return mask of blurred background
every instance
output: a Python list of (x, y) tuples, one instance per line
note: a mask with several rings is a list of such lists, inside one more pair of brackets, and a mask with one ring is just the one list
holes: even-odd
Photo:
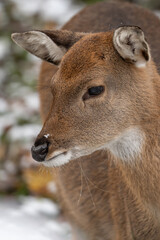
[[(38, 240), (55, 240), (70, 239), (70, 228), (61, 215), (56, 203), (56, 187), (54, 183), (54, 176), (51, 169), (46, 169), (36, 164), (32, 159), (30, 153), (30, 149), (36, 136), (41, 128), (41, 122), (39, 112), (39, 103), (37, 91), (37, 80), (41, 61), (37, 58), (26, 52), (17, 46), (12, 42), (10, 37), (13, 32), (25, 31), (29, 29), (42, 29), (47, 26), (48, 29), (55, 27), (59, 28), (70, 18), (77, 12), (86, 5), (98, 2), (98, 0), (23, 0), (0, 0), (0, 213), (0, 238), (4, 240), (17, 240), (21, 239)], [(131, 0), (127, 2), (134, 2), (151, 9), (159, 16), (160, 10), (160, 0)], [(39, 229), (42, 224), (44, 227)]]

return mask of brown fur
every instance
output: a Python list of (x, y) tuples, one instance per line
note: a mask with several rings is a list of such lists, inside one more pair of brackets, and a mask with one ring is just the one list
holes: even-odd
[[(52, 133), (54, 137), (49, 141), (52, 141), (51, 152), (61, 147), (66, 148), (70, 145), (83, 143), (89, 147), (103, 142), (103, 131), (104, 127), (112, 137), (116, 136), (126, 128), (137, 125), (141, 128), (145, 135), (145, 143), (140, 159), (135, 159), (134, 165), (126, 164), (114, 158), (109, 151), (97, 151), (88, 156), (72, 161), (63, 167), (57, 170), (57, 181), (59, 197), (63, 210), (72, 223), (82, 229), (90, 240), (160, 240), (160, 169), (159, 156), (160, 152), (159, 143), (159, 115), (160, 111), (159, 102), (160, 79), (153, 61), (147, 62), (147, 68), (138, 70), (130, 63), (124, 62), (113, 47), (113, 31), (107, 33), (89, 34), (77, 42), (65, 55), (54, 80), (52, 78), (58, 67), (46, 63), (42, 64), (39, 87), (41, 103), (41, 114), (45, 123), (39, 137), (47, 133)], [(151, 53), (159, 71), (160, 71), (160, 49), (159, 45), (160, 33), (160, 21), (151, 13), (139, 7), (130, 4), (106, 3), (99, 3), (83, 10), (62, 28), (64, 29), (82, 32), (105, 32), (116, 28), (120, 25), (138, 25), (143, 29), (151, 48)], [(77, 87), (82, 87), (85, 81), (88, 87), (91, 80), (93, 85), (102, 82), (107, 73), (107, 93), (102, 97), (108, 99), (109, 103), (106, 107), (106, 111), (99, 105), (100, 100), (91, 101), (85, 106), (81, 105), (81, 94), (78, 99), (78, 111), (74, 103)], [(86, 113), (82, 111), (83, 107), (90, 110)], [(50, 86), (54, 97), (53, 102)], [(94, 110), (91, 109), (94, 103)], [(52, 104), (52, 110), (49, 112)]]

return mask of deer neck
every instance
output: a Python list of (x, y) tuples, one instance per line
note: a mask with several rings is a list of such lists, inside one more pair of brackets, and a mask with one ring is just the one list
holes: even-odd
[(132, 159), (132, 162), (117, 161), (120, 169), (127, 185), (136, 198), (146, 210), (146, 211), (150, 213), (157, 218), (160, 223), (160, 133), (159, 129), (160, 125), (159, 123), (154, 123), (154, 126), (145, 129), (145, 138), (143, 146), (142, 151), (135, 159)]

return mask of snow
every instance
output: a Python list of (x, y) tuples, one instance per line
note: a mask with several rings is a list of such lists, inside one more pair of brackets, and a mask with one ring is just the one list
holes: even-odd
[(9, 53), (9, 42), (7, 38), (1, 38), (0, 41), (0, 60), (2, 60), (5, 56), (6, 55)]
[(2, 113), (0, 120), (0, 136), (3, 132), (3, 129), (8, 126), (12, 126), (9, 133), (9, 137), (13, 140), (18, 140), (23, 139), (21, 140), (31, 139), (35, 138), (41, 129), (41, 128), (40, 124), (27, 124), (24, 126), (20, 126), (16, 125), (17, 123), (17, 119), (25, 118), (26, 120), (30, 120), (31, 117), (34, 112), (38, 112), (39, 106), (39, 101), (37, 93), (28, 93), (30, 94), (25, 94), (23, 98), (23, 101), (14, 99), (11, 103), (11, 101), (6, 101), (5, 99), (1, 98), (0, 99), (0, 113)]
[(23, 99), (24, 101), (25, 99), (25, 104), (27, 107), (28, 108), (37, 111), (35, 110), (39, 109), (40, 105), (39, 107), (39, 99), (37, 95), (37, 93), (33, 93), (31, 94), (32, 93), (25, 95)]
[(16, 163), (14, 163), (10, 160), (5, 160), (4, 167), (4, 168), (7, 172), (8, 173), (13, 175), (16, 174), (17, 170), (17, 166), (14, 164)]
[(1, 239), (6, 240), (67, 240), (71, 239), (71, 229), (69, 224), (63, 221), (59, 216), (59, 210), (56, 204), (55, 204), (50, 200), (41, 198), (29, 197), (22, 197), (17, 200), (6, 198), (0, 198), (0, 232)]
[(13, 126), (15, 127), (11, 129), (9, 133), (9, 138), (13, 141), (29, 139), (31, 139), (35, 138), (38, 134), (40, 132), (41, 128), (39, 125), (33, 124), (27, 124), (29, 125), (19, 126)]
[(56, 1), (50, 0), (46, 0), (48, 1), (43, 2), (42, 7), (40, 11), (41, 11), (41, 15), (43, 16), (44, 20), (52, 20), (57, 21), (62, 24), (65, 22), (66, 22), (82, 8), (79, 6), (73, 5), (73, 3), (71, 0), (65, 1), (67, 0), (60, 0)]
[(73, 4), (72, 0), (33, 0), (35, 1), (31, 0), (25, 1), (25, 5), (24, 2), (21, 0), (12, 0), (16, 5), (16, 13), (17, 11), (24, 16), (29, 17), (27, 16), (33, 15), (37, 13), (40, 13), (42, 19), (46, 21), (52, 21), (52, 20), (57, 22), (57, 21), (61, 24), (62, 24), (68, 20), (81, 9), (84, 5), (82, 3), (81, 5), (79, 4), (77, 5)]
[(8, 107), (8, 106), (5, 100), (1, 98), (0, 99), (0, 113), (6, 111)]

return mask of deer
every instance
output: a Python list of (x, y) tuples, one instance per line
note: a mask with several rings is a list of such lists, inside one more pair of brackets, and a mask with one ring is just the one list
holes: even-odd
[(59, 30), (33, 30), (26, 32), (12, 34), (12, 39), (21, 47), (43, 60), (41, 68), (38, 87), (40, 99), (43, 126), (31, 149), (32, 157), (38, 162), (49, 168), (54, 168), (56, 172), (56, 182), (60, 204), (67, 219), (72, 223), (74, 239), (93, 240), (160, 240), (160, 101), (160, 20), (150, 11), (134, 4), (123, 2), (101, 2), (84, 8)]

